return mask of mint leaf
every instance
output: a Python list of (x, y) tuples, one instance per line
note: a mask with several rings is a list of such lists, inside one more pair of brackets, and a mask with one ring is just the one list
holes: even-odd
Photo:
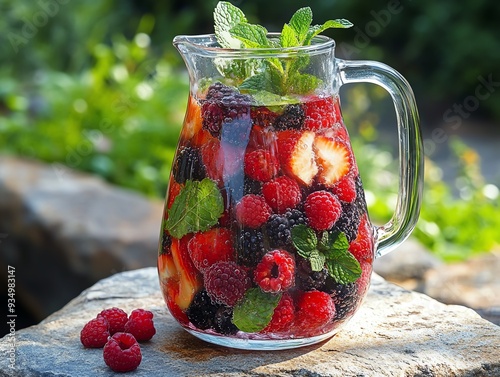
[(229, 31), (232, 37), (236, 38), (243, 42), (245, 48), (266, 48), (270, 47), (269, 41), (267, 38), (267, 30), (263, 26), (259, 25), (250, 24), (245, 22), (246, 23), (240, 23), (232, 27)]
[(228, 2), (220, 1), (217, 5), (214, 11), (214, 26), (216, 38), (219, 44), (224, 48), (241, 48), (241, 42), (237, 39), (232, 37), (228, 31), (233, 27), (241, 23), (248, 22), (243, 12), (238, 8)]
[[(238, 88), (242, 91), (260, 91), (275, 92), (274, 84), (271, 75), (269, 71), (265, 71), (249, 77), (242, 82)], [(271, 93), (275, 96), (277, 94)], [(259, 103), (258, 99), (255, 100)]]
[(287, 82), (287, 86), (293, 93), (302, 94), (307, 94), (315, 90), (322, 82), (322, 80), (312, 75), (306, 74), (302, 74), (297, 72), (292, 76), (291, 76)]
[(233, 312), (233, 323), (242, 331), (251, 333), (260, 331), (268, 325), (277, 306), (281, 298), (281, 294), (272, 294), (263, 292), (260, 288), (250, 288), (245, 294), (243, 298), (235, 305)]
[(281, 47), (287, 48), (288, 47), (295, 47), (299, 45), (298, 37), (297, 36), (296, 32), (292, 27), (287, 24), (285, 24), (282, 30), (280, 37), (280, 43)]
[(329, 272), (329, 275), (333, 277), (337, 283), (344, 284), (355, 282), (361, 275), (362, 271), (359, 263), (355, 257), (351, 253), (347, 251), (336, 251), (331, 253), (326, 261), (326, 265)]
[(312, 38), (326, 30), (332, 28), (349, 28), (354, 25), (349, 21), (344, 19), (337, 19), (333, 20), (326, 21), (323, 25), (315, 25), (310, 27), (304, 42), (304, 45), (310, 45)]
[(321, 253), (316, 249), (310, 253), (308, 260), (309, 259), (312, 271), (322, 271), (325, 264), (326, 259), (324, 254)]
[(216, 183), (208, 178), (206, 178), (201, 181), (196, 181), (188, 180), (183, 188), (175, 199), (168, 213), (168, 218), (164, 226), (173, 238), (180, 238), (189, 233), (206, 230), (215, 225), (222, 214), (224, 210), (223, 199)]
[(289, 25), (294, 30), (297, 37), (299, 44), (297, 45), (302, 45), (309, 31), (309, 28), (312, 22), (313, 14), (312, 16), (312, 11), (310, 7), (304, 7), (296, 11), (290, 20)]
[(349, 242), (345, 234), (345, 233), (337, 231), (331, 231), (327, 232), (325, 231), (322, 235), (321, 239), (319, 243), (318, 248), (325, 253), (327, 257), (334, 256), (336, 252), (344, 252), (348, 250), (349, 246)]
[(299, 255), (305, 258), (309, 258), (309, 257), (313, 251), (317, 251), (316, 247), (318, 242), (315, 232), (310, 228), (303, 224), (295, 225), (291, 230), (291, 234), (292, 242), (296, 249)]
[[(297, 98), (286, 96), (281, 96), (270, 91), (255, 89), (245, 89), (245, 93), (252, 95), (256, 105), (261, 106), (271, 107), (276, 106), (282, 106), (288, 104), (295, 104), (299, 102)], [(240, 86), (240, 90), (245, 83), (245, 82)]]

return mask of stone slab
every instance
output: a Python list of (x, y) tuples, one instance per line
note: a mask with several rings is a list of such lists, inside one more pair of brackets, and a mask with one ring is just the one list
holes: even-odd
[(155, 268), (146, 268), (117, 274), (101, 281), (85, 291), (62, 309), (35, 326), (17, 331), (14, 338), (7, 336), (0, 340), (0, 353), (7, 356), (13, 344), (15, 351), (15, 369), (10, 368), (10, 358), (5, 356), (0, 359), (0, 376), (40, 377), (45, 376), (110, 376), (117, 375), (107, 368), (102, 359), (102, 349), (83, 349), (79, 341), (79, 333), (84, 324), (105, 308), (117, 306), (128, 312), (139, 307), (154, 311), (157, 334), (150, 342), (142, 344), (143, 360), (138, 369), (129, 375), (138, 377), (149, 376), (190, 377), (203, 376), (220, 377), (293, 376), (324, 377), (415, 376), (449, 377), (454, 376), (500, 376), (500, 327), (483, 319), (472, 310), (460, 306), (444, 305), (424, 295), (400, 288), (375, 275), (367, 299), (360, 310), (344, 329), (331, 339), (320, 344), (299, 349), (273, 352), (243, 351), (214, 346), (197, 339), (181, 329), (169, 314), (160, 295)]

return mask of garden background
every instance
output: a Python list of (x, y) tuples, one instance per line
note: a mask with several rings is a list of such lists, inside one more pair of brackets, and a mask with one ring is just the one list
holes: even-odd
[[(190, 0), (178, 1), (128, 0), (76, 1), (68, 0), (0, 0), (0, 153), (31, 158), (99, 175), (111, 183), (137, 191), (153, 198), (163, 198), (188, 96), (188, 78), (182, 60), (170, 42), (176, 34), (213, 33), (212, 14), (216, 1)], [(355, 24), (354, 29), (325, 31), (337, 41), (337, 56), (349, 59), (370, 59), (385, 62), (402, 73), (413, 87), (421, 115), (426, 161), (424, 199), (420, 218), (414, 236), (440, 258), (450, 262), (469, 258), (473, 255), (498, 249), (500, 242), (499, 190), (500, 176), (498, 145), (500, 138), (500, 51), (498, 47), (500, 3), (483, 0), (451, 1), (381, 1), (363, 2), (341, 1), (256, 1), (233, 1), (245, 12), (250, 22), (263, 24), (269, 31), (280, 30), (298, 7), (311, 6), (317, 24), (332, 18), (347, 18)], [(371, 216), (375, 223), (385, 223), (393, 212), (398, 183), (397, 134), (391, 101), (382, 89), (369, 85), (343, 87), (341, 96), (345, 121), (349, 131), (365, 188)]]

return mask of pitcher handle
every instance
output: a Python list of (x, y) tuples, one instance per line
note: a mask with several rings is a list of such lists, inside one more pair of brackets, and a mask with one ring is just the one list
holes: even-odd
[(340, 75), (341, 84), (365, 82), (377, 84), (388, 91), (394, 103), (397, 121), (399, 140), (399, 159), (400, 171), (398, 197), (395, 211), (390, 221), (379, 227), (375, 227), (376, 245), (376, 257), (383, 256), (395, 248), (407, 238), (414, 229), (419, 216), (423, 185), (423, 148), (419, 125), (419, 118), (413, 91), (404, 77), (392, 68), (382, 63), (373, 61), (355, 61), (336, 59)]

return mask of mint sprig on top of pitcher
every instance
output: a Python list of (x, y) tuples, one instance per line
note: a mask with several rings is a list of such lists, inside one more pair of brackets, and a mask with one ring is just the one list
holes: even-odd
[[(295, 12), (288, 23), (284, 24), (282, 31), (274, 37), (263, 26), (249, 23), (243, 12), (237, 7), (228, 2), (222, 1), (217, 4), (214, 12), (215, 34), (218, 42), (222, 48), (233, 49), (247, 48), (252, 49), (259, 49), (263, 54), (274, 52), (270, 49), (285, 48), (292, 53), (294, 47), (309, 46), (315, 36), (330, 28), (348, 28), (354, 25), (347, 20), (343, 19), (330, 20), (321, 25), (312, 25), (313, 14), (310, 7), (301, 8)], [(284, 59), (273, 57), (263, 60), (245, 60), (221, 61), (217, 68), (224, 77), (234, 80), (240, 90), (252, 94), (263, 91), (281, 96), (292, 94), (306, 94), (312, 92), (322, 83), (318, 77), (303, 72), (309, 63), (308, 55), (298, 53), (293, 57)]]

